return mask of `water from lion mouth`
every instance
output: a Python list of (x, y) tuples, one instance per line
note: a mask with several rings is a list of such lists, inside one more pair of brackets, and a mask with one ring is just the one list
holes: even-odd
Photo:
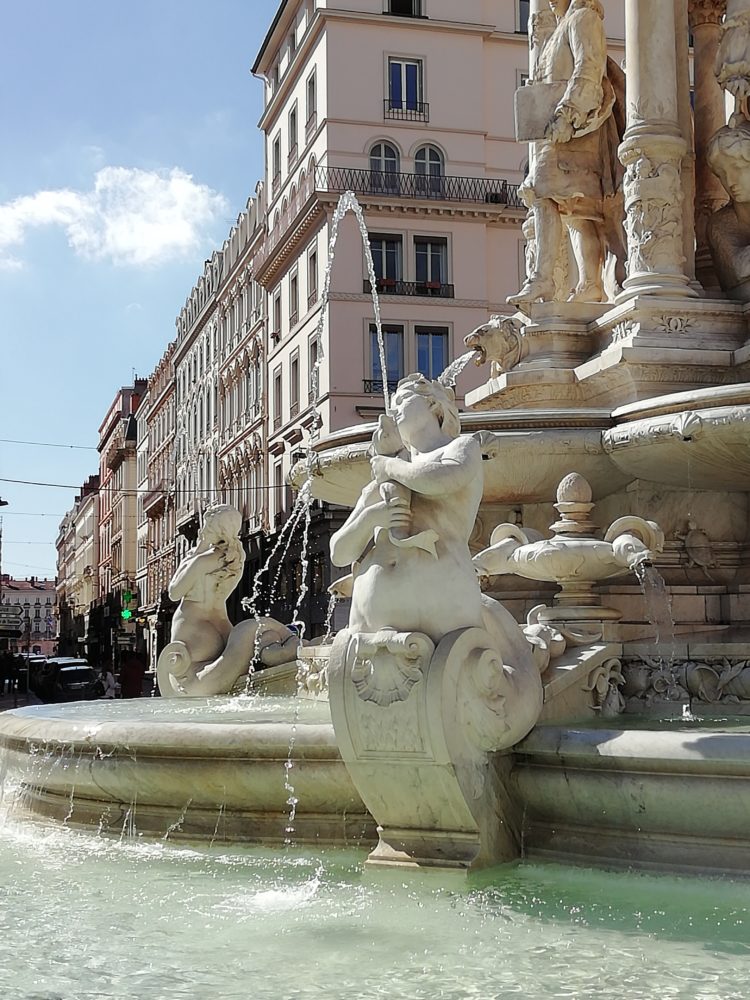
[(725, 881), (606, 873), (527, 864), (466, 877), (442, 873), (364, 869), (364, 854), (331, 850), (316, 852), (291, 847), (281, 853), (216, 843), (210, 848), (124, 838), (119, 840), (65, 828), (16, 821), (6, 816), (0, 823), (0, 995), (5, 1000), (79, 1000), (96, 998), (305, 1000), (309, 998), (482, 998), (564, 998), (732, 1000), (746, 997), (750, 973), (750, 941), (747, 885)]

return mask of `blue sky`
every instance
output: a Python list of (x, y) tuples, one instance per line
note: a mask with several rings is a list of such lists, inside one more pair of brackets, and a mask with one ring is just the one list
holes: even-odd
[[(98, 468), (97, 430), (117, 389), (138, 374), (148, 376), (174, 333), (174, 321), (213, 246), (219, 246), (263, 173), (263, 146), (257, 124), (262, 109), (262, 86), (249, 70), (277, 8), (277, 0), (214, 0), (208, 5), (189, 0), (72, 0), (29, 0), (4, 6), (0, 72), (0, 284), (3, 363), (0, 367), (0, 478), (70, 484), (66, 489), (0, 483), (0, 496), (4, 497), (2, 570), (16, 576), (55, 575), (54, 541), (60, 517), (72, 504), (78, 485)], [(44, 447), (11, 441), (54, 443), (67, 447)]]

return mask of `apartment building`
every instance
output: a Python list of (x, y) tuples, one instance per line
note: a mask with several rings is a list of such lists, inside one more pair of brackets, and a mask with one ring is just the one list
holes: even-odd
[(9, 638), (7, 647), (10, 652), (51, 655), (55, 652), (56, 640), (55, 616), (56, 612), (56, 580), (33, 577), (18, 579), (4, 573), (0, 582), (3, 609), (12, 610), (22, 618), (22, 636), (18, 638)]
[(97, 595), (98, 561), (98, 525), (99, 475), (92, 475), (84, 483), (71, 508), (64, 516), (60, 524), (56, 541), (57, 555), (56, 609), (57, 625), (56, 630), (57, 652), (61, 655), (82, 655), (86, 650), (90, 608)]
[(91, 614), (89, 637), (90, 654), (104, 662), (116, 662), (118, 646), (134, 641), (134, 625), (124, 621), (119, 615), (125, 606), (135, 608), (137, 599), (136, 582), (136, 479), (137, 475), (136, 460), (137, 426), (135, 415), (141, 399), (147, 388), (147, 380), (137, 377), (132, 384), (118, 390), (100, 426), (98, 448), (100, 456), (99, 479), (99, 543), (98, 596)]
[(153, 667), (159, 653), (169, 639), (173, 603), (169, 600), (167, 589), (175, 567), (176, 530), (175, 525), (176, 498), (175, 491), (175, 437), (176, 421), (174, 363), (175, 341), (169, 344), (150, 377), (146, 397), (138, 412), (138, 451), (145, 455), (145, 480), (139, 489), (140, 517), (138, 528), (138, 554), (140, 602), (137, 620), (138, 647)]
[(177, 335), (173, 359), (175, 383), (175, 486), (176, 504), (175, 523), (178, 535), (175, 557), (179, 561), (197, 536), (202, 512), (216, 495), (217, 479), (216, 455), (219, 447), (218, 407), (220, 322), (217, 299), (224, 263), (221, 251), (215, 251), (205, 263), (203, 272), (190, 294), (176, 321)]
[(230, 613), (237, 617), (242, 613), (238, 601), (250, 592), (253, 576), (264, 559), (266, 534), (269, 526), (268, 501), (267, 408), (266, 376), (265, 295), (263, 288), (254, 280), (256, 258), (262, 244), (265, 200), (264, 186), (260, 182), (223, 245), (223, 276), (218, 295), (219, 317), (219, 403), (218, 498), (237, 507), (243, 517), (241, 534), (247, 555), (244, 579), (237, 593), (233, 595)]

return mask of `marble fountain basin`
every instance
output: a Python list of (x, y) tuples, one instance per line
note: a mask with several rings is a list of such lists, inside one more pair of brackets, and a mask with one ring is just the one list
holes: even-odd
[[(594, 498), (606, 495), (627, 484), (632, 477), (616, 465), (605, 451), (602, 442), (602, 433), (611, 423), (609, 411), (597, 410), (575, 415), (566, 409), (509, 413), (504, 411), (461, 414), (462, 432), (468, 434), (480, 433), (484, 459), (484, 503), (528, 503), (547, 502), (552, 498), (561, 479), (574, 468), (590, 482)], [(316, 443), (312, 492), (316, 498), (353, 508), (365, 484), (371, 479), (368, 450), (376, 424), (370, 423), (340, 430)], [(303, 460), (292, 469), (291, 482), (298, 488), (307, 478), (307, 464)]]
[(622, 717), (577, 725), (539, 725), (514, 751), (514, 787), (525, 809), (524, 840), (526, 857), (587, 865), (748, 876), (750, 872), (750, 719), (746, 717), (706, 719), (646, 719)]
[(664, 395), (618, 408), (611, 414), (617, 425), (603, 432), (604, 450), (620, 474), (630, 480), (637, 479), (669, 486), (711, 490), (750, 490), (750, 382)]
[[(338, 753), (327, 702), (278, 697), (220, 698), (210, 699), (156, 699), (31, 706), (0, 713), (0, 802), (18, 818), (49, 819), (73, 828), (159, 838), (281, 846), (290, 844), (372, 849), (376, 841), (375, 827)], [(524, 858), (578, 864), (700, 873), (750, 874), (750, 719), (662, 720), (620, 716), (615, 719), (538, 725), (512, 752), (509, 790), (522, 817)], [(548, 686), (546, 699), (554, 697), (553, 686), (579, 685), (583, 677), (576, 670)], [(290, 812), (290, 797), (296, 799), (293, 817)]]
[(338, 752), (326, 701), (250, 696), (203, 699), (141, 699), (30, 706), (0, 713), (0, 777), (22, 787), (15, 810), (63, 821), (68, 825), (118, 830), (128, 821), (145, 835), (208, 839), (218, 835), (238, 842), (282, 844), (289, 835), (291, 796), (298, 800), (292, 825), (295, 839), (299, 843), (369, 845), (375, 842), (375, 827), (353, 785)]

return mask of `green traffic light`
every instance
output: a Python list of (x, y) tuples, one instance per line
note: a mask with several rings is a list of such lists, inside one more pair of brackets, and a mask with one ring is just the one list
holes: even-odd
[(132, 611), (128, 610), (129, 609), (125, 609), (121, 611), (121, 618), (124, 620), (128, 620), (132, 618)]

